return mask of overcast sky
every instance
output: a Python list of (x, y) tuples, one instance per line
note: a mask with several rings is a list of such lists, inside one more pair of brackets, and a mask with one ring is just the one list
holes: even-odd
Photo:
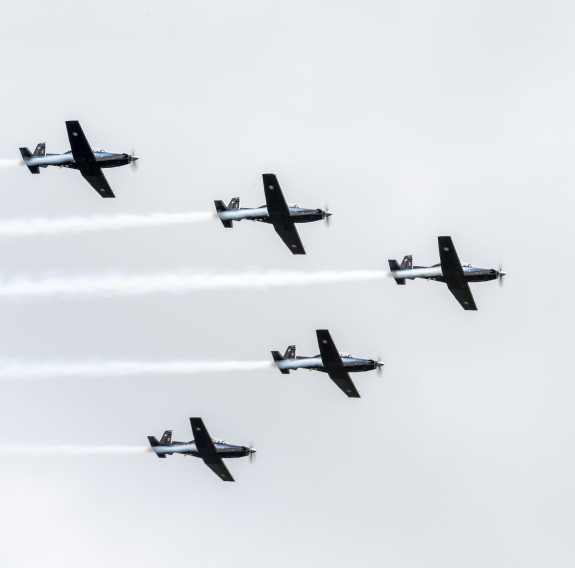
[(212, 210), (214, 200), (241, 196), (243, 207), (263, 204), (262, 172), (276, 172), (288, 202), (333, 210), (330, 230), (321, 223), (300, 226), (306, 257), (292, 256), (270, 227), (242, 221), (229, 231), (216, 221), (183, 226), (0, 241), (1, 279), (119, 272), (139, 275), (186, 268), (201, 271), (386, 269), (388, 259), (413, 254), (416, 265), (437, 263), (437, 235), (452, 235), (462, 261), (509, 273), (503, 289), (495, 282), (471, 285), (479, 311), (465, 313), (443, 285), (419, 280), (400, 287), (388, 281), (249, 291), (220, 291), (110, 299), (0, 302), (0, 358), (24, 362), (106, 360), (265, 360), (294, 342), (302, 356), (318, 353), (314, 330), (328, 327), (341, 351), (385, 360), (385, 373), (353, 376), (362, 399), (348, 400), (324, 374), (270, 370), (225, 374), (74, 378), (33, 381), (0, 380), (0, 446), (69, 444), (137, 446), (171, 428), (177, 440), (190, 440), (189, 416), (202, 416), (212, 436), (258, 447), (258, 459), (227, 461), (237, 483), (223, 484), (197, 459), (173, 456), (161, 461), (151, 454), (114, 456), (0, 457), (0, 567), (205, 567), (384, 566), (407, 568), (564, 567), (574, 566), (573, 346), (573, 190), (575, 5), (566, 1), (341, 1), (102, 2), (30, 1), (3, 5), (0, 15), (2, 121), (0, 159), (19, 158), (18, 147), (46, 141), (48, 153), (69, 150), (64, 121), (79, 119), (92, 146), (140, 155), (139, 169), (118, 168), (105, 173), (118, 199), (101, 199), (76, 172), (49, 168), (34, 177), (23, 167), (0, 170), (1, 219)]

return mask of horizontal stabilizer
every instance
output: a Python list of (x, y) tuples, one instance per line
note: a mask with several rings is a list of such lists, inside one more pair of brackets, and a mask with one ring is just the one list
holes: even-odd
[[(277, 363), (284, 360), (284, 357), (277, 351), (272, 351), (271, 353), (274, 360)], [(284, 374), (290, 374), (290, 370), (288, 369), (283, 369), (278, 367), (281, 373)]]
[[(155, 436), (148, 436), (148, 439), (151, 446), (153, 448), (160, 445), (160, 444)], [(157, 454), (156, 452), (156, 455), (160, 458), (164, 458), (166, 457), (165, 454)]]
[(28, 166), (27, 164), (27, 160), (33, 157), (31, 152), (30, 151), (27, 147), (21, 147), (19, 149), (24, 162), (27, 166), (31, 173), (35, 174), (39, 174), (40, 173), (39, 166)]
[[(393, 259), (388, 260), (388, 261), (390, 269), (393, 275), (394, 272), (400, 270), (401, 268), (397, 261)], [(405, 285), (406, 281), (405, 278), (394, 278), (397, 284), (401, 285)]]
[[(224, 204), (222, 200), (215, 200), (214, 202), (216, 210), (218, 213), (227, 211), (228, 210)], [(220, 219), (225, 228), (233, 228), (233, 221), (231, 220), (224, 220)]]
[(222, 200), (215, 200), (214, 202), (217, 213), (227, 211), (227, 209)]

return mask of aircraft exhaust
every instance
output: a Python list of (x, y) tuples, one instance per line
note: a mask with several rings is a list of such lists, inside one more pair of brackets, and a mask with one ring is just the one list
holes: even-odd
[(85, 455), (119, 455), (142, 454), (153, 451), (150, 447), (138, 446), (91, 446), (69, 445), (56, 445), (52, 446), (20, 446), (0, 447), (0, 457), (15, 457), (60, 456), (72, 455), (76, 456)]
[(112, 378), (147, 375), (183, 375), (263, 370), (273, 368), (274, 364), (272, 360), (260, 361), (152, 361), (92, 360), (76, 362), (56, 361), (32, 362), (24, 362), (5, 360), (0, 360), (0, 380), (38, 380), (76, 378)]
[(0, 170), (2, 170), (25, 165), (24, 161), (20, 159), (0, 159)]
[[(82, 217), (72, 217), (56, 219), (38, 218), (7, 220), (0, 221), (0, 237), (11, 238), (41, 236), (54, 236), (62, 234), (85, 233), (91, 232), (121, 230), (126, 229), (177, 225), (197, 223), (217, 219), (217, 214), (212, 212), (200, 212), (168, 213), (159, 212), (148, 214), (98, 215)], [(0, 160), (0, 170), (3, 164)]]
[(17, 277), (0, 281), (0, 298), (14, 300), (36, 300), (46, 298), (70, 298), (83, 299), (92, 297), (103, 298), (123, 296), (138, 296), (156, 294), (182, 294), (194, 291), (227, 290), (236, 290), (240, 289), (255, 290), (270, 288), (373, 281), (390, 278), (391, 273), (381, 270), (365, 270), (302, 272), (274, 271), (220, 274), (206, 273), (195, 273), (189, 270), (141, 275), (114, 273), (85, 276), (47, 276), (36, 279)]

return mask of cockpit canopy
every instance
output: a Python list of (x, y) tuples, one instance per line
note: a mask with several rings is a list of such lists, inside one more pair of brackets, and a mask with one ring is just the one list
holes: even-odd
[(222, 439), (220, 439), (212, 438), (212, 441), (216, 444), (225, 444), (226, 442)]
[(348, 353), (344, 353), (340, 352), (340, 356), (343, 357), (348, 357), (348, 358), (352, 357), (352, 355)]

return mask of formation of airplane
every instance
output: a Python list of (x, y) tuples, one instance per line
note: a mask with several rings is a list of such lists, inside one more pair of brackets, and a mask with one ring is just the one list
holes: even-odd
[(412, 255), (405, 256), (400, 266), (396, 260), (388, 260), (392, 275), (398, 285), (405, 285), (406, 279), (422, 278), (446, 283), (450, 291), (465, 310), (478, 310), (469, 286), (469, 282), (480, 282), (498, 279), (502, 282), (505, 273), (500, 270), (473, 267), (469, 264), (462, 265), (450, 236), (438, 236), (440, 263), (429, 267), (412, 266)]
[[(327, 220), (331, 214), (327, 209), (309, 209), (287, 204), (275, 174), (262, 174), (266, 204), (257, 208), (241, 208), (239, 197), (232, 198), (227, 208), (221, 200), (214, 201), (218, 216), (225, 228), (233, 228), (233, 222), (245, 219), (271, 224), (284, 243), (293, 254), (306, 254), (295, 224)], [(92, 149), (78, 121), (66, 121), (71, 150), (62, 154), (46, 154), (46, 143), (38, 144), (33, 154), (25, 147), (20, 148), (22, 159), (32, 174), (40, 174), (40, 167), (55, 166), (76, 169), (103, 198), (115, 197), (101, 169), (134, 164), (139, 157), (125, 153), (118, 154)], [(461, 264), (451, 236), (439, 236), (438, 240), (440, 263), (429, 267), (413, 266), (412, 255), (405, 256), (401, 264), (394, 260), (389, 260), (390, 271), (397, 284), (405, 285), (407, 279), (422, 278), (446, 283), (448, 288), (465, 310), (478, 310), (468, 283), (499, 279), (501, 283), (505, 273), (501, 270), (478, 268), (468, 264)], [(272, 351), (273, 360), (282, 374), (289, 374), (291, 370), (304, 369), (325, 372), (349, 398), (360, 398), (359, 393), (350, 377), (349, 372), (381, 371), (384, 364), (380, 360), (358, 358), (338, 351), (329, 330), (316, 330), (320, 353), (312, 357), (296, 356), (296, 345), (290, 345), (283, 356), (277, 351)], [(167, 429), (159, 441), (153, 436), (148, 437), (151, 447), (160, 459), (173, 454), (198, 457), (223, 481), (234, 481), (222, 458), (254, 457), (255, 448), (235, 445), (211, 438), (201, 418), (189, 418), (195, 439), (189, 442), (172, 441), (172, 431)]]
[(321, 209), (308, 209), (293, 205), (288, 205), (286, 201), (275, 174), (262, 174), (266, 204), (256, 208), (240, 208), (240, 198), (236, 197), (231, 200), (227, 208), (221, 200), (214, 201), (218, 216), (226, 228), (233, 228), (233, 221), (240, 221), (244, 219), (271, 224), (282, 240), (293, 254), (306, 254), (295, 224), (311, 222), (327, 219), (332, 213)]
[(272, 351), (272, 356), (278, 368), (282, 374), (289, 374), (291, 370), (303, 369), (314, 370), (327, 373), (334, 383), (350, 398), (360, 398), (359, 393), (349, 375), (350, 372), (361, 372), (375, 370), (380, 371), (384, 364), (380, 361), (372, 359), (363, 359), (354, 357), (349, 354), (340, 353), (337, 349), (333, 340), (328, 330), (316, 330), (320, 354), (312, 357), (296, 356), (296, 345), (290, 345), (283, 356), (277, 351)]
[(249, 456), (251, 459), (257, 450), (251, 447), (233, 445), (221, 440), (211, 438), (201, 418), (189, 418), (195, 440), (188, 442), (182, 442), (172, 441), (172, 430), (165, 431), (159, 442), (155, 436), (149, 436), (148, 439), (153, 450), (159, 458), (164, 458), (168, 455), (179, 454), (201, 458), (208, 467), (222, 480), (231, 482), (235, 481), (221, 458), (236, 458)]
[(138, 160), (137, 156), (125, 153), (118, 154), (92, 149), (78, 121), (65, 121), (71, 150), (62, 154), (46, 154), (46, 143), (38, 143), (33, 155), (27, 147), (20, 147), (22, 159), (32, 174), (40, 174), (39, 167), (56, 166), (77, 169), (90, 185), (104, 198), (111, 198), (115, 197), (101, 169), (127, 165)]

